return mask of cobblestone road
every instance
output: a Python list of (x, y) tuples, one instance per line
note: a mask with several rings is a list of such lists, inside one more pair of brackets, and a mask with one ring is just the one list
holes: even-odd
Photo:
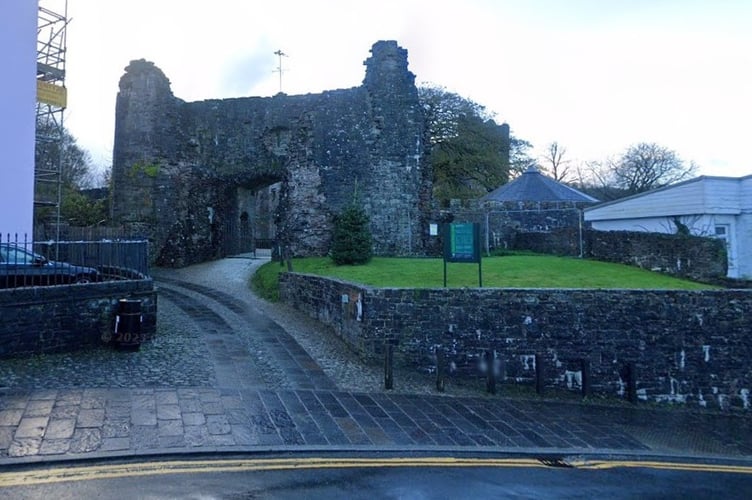
[(330, 331), (282, 305), (265, 303), (251, 294), (246, 283), (252, 271), (263, 260), (228, 259), (177, 270), (158, 269), (154, 274), (159, 288), (159, 334), (136, 352), (120, 352), (104, 347), (87, 352), (3, 361), (0, 370), (0, 459), (5, 464), (42, 460), (168, 453), (266, 450), (331, 450), (354, 449), (502, 451), (562, 456), (593, 453), (706, 455), (752, 459), (752, 420), (748, 416), (624, 406), (608, 406), (536, 399), (493, 397), (476, 392), (477, 388), (450, 387), (446, 395), (431, 394), (430, 381), (415, 374), (397, 373), (397, 390), (383, 391), (380, 367), (364, 366)]

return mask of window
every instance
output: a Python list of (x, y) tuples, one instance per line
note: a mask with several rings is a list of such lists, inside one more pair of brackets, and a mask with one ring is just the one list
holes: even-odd
[(727, 248), (728, 249), (730, 243), (729, 240), (729, 229), (728, 225), (715, 225), (714, 230), (714, 235), (715, 237), (724, 241)]

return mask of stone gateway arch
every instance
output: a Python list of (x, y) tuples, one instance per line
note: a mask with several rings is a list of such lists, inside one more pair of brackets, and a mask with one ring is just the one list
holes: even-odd
[(120, 81), (117, 99), (113, 161), (112, 214), (114, 222), (149, 234), (156, 263), (169, 266), (181, 266), (247, 250), (248, 236), (271, 239), (292, 255), (325, 255), (329, 250), (333, 217), (352, 201), (356, 190), (361, 206), (369, 213), (376, 255), (411, 255), (423, 253), (428, 244), (427, 219), (430, 208), (431, 179), (425, 123), (413, 74), (408, 71), (407, 51), (391, 40), (373, 44), (362, 86), (308, 95), (236, 98), (186, 102), (173, 96), (168, 79), (155, 64), (143, 60), (131, 61)]

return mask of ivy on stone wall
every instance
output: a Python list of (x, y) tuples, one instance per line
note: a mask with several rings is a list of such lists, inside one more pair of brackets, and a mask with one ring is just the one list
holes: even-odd
[(143, 174), (151, 178), (156, 178), (160, 170), (160, 166), (156, 163), (137, 162), (132, 165), (129, 173), (132, 178), (139, 174)]

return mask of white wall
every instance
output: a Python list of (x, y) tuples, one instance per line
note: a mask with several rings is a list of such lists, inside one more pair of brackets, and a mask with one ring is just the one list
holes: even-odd
[(748, 279), (752, 279), (752, 175), (742, 179), (740, 194), (742, 201), (742, 212), (737, 229), (737, 237), (739, 272), (739, 277)]
[[(649, 232), (672, 234), (677, 233), (677, 228), (673, 220), (675, 216), (664, 216), (660, 217), (654, 217), (623, 219), (593, 221), (592, 224), (593, 229), (604, 231), (626, 231)], [(714, 228), (716, 224), (733, 224), (735, 216), (719, 215), (679, 215), (678, 218), (680, 222), (688, 226), (692, 234), (700, 236), (714, 236)]]
[(737, 240), (738, 256), (737, 260), (738, 266), (738, 277), (752, 280), (752, 213), (747, 213), (746, 216), (740, 217), (740, 223), (737, 228)]
[(4, 239), (7, 234), (32, 237), (33, 229), (34, 160), (36, 91), (36, 44), (38, 5), (36, 0), (5, 0), (0, 3), (0, 111), (0, 198), (0, 231)]

